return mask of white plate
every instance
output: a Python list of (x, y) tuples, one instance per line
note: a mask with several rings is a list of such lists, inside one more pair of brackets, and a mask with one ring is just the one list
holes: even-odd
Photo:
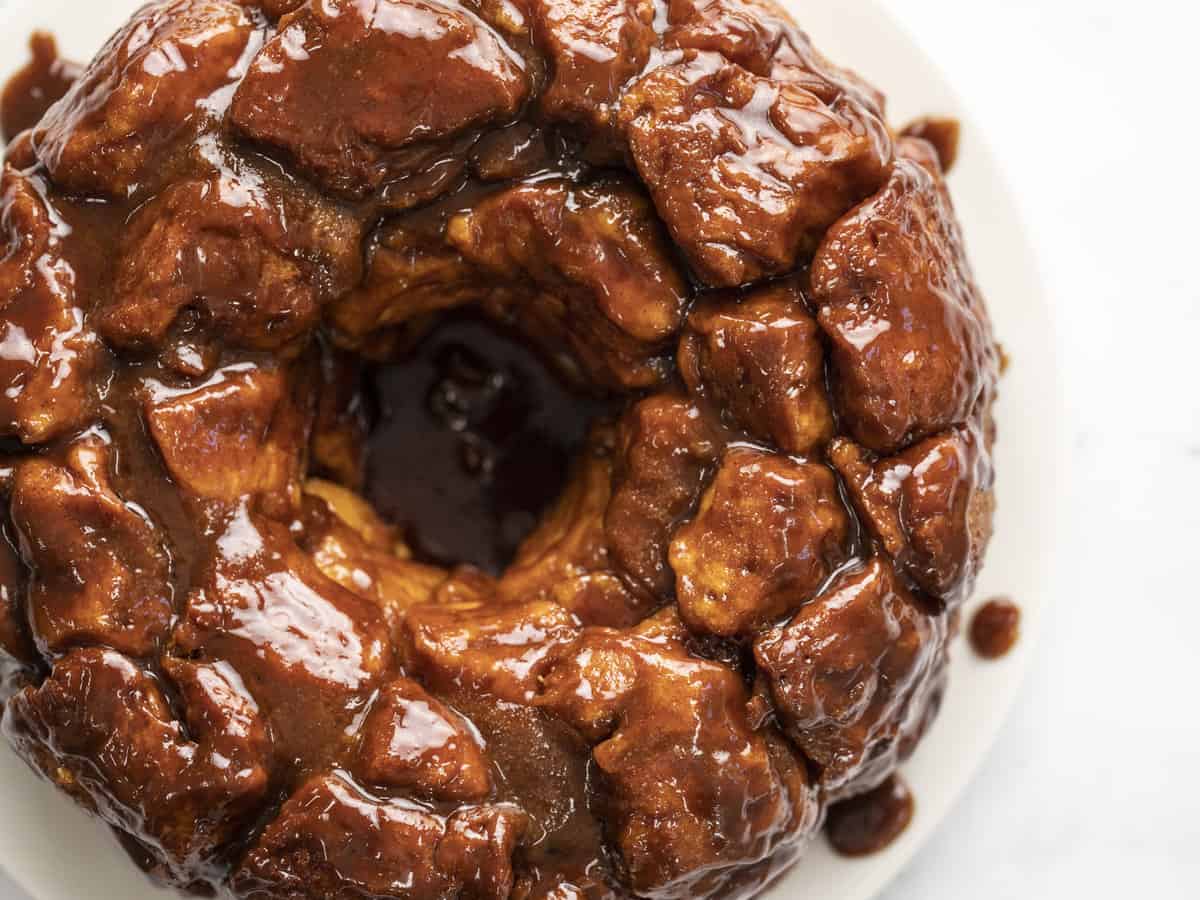
[[(1032, 648), (1042, 606), (1054, 594), (1052, 554), (1056, 546), (1059, 499), (1067, 495), (1059, 480), (1066, 474), (1051, 321), (1041, 293), (1034, 257), (999, 169), (950, 86), (906, 32), (871, 0), (783, 0), (822, 50), (836, 62), (853, 68), (887, 91), (894, 125), (924, 112), (956, 115), (964, 120), (964, 138), (952, 185), (979, 277), (988, 298), (997, 331), (1014, 363), (1003, 383), (998, 413), (1001, 438), (996, 452), (999, 476), (996, 533), (977, 597), (1003, 592), (1017, 598), (1024, 611), (1023, 638), (1015, 651), (999, 663), (980, 663), (960, 641), (954, 660), (950, 690), (937, 723), (904, 771), (917, 796), (917, 814), (907, 832), (887, 850), (859, 862), (837, 858), (822, 842), (769, 892), (771, 900), (820, 896), (826, 900), (865, 900), (877, 894), (937, 826), (988, 750), (1015, 695)], [(0, 750), (0, 864), (37, 900), (76, 900), (81, 897), (163, 900), (164, 894), (148, 886), (106, 831), (46, 784), (37, 779), (5, 747)], [(140, 3), (132, 0), (80, 4), (79, 0), (0, 0), (0, 69), (14, 69), (26, 58), (25, 39), (34, 27), (48, 28), (58, 36), (64, 56), (85, 61)]]

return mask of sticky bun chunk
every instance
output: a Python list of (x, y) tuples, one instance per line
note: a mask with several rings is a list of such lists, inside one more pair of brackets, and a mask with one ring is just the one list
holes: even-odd
[[(932, 117), (893, 132), (881, 92), (826, 59), (770, 0), (150, 0), (84, 67), (58, 62), (48, 36), (2, 97), (8, 145), (0, 181), (0, 697), (3, 735), (31, 767), (112, 828), (156, 882), (186, 891), (254, 900), (735, 900), (754, 896), (802, 856), (833, 804), (878, 790), (919, 742), (945, 691), (949, 643), (991, 537), (997, 351), (943, 174), (957, 155), (957, 124)], [(504, 536), (483, 560), (445, 553), (421, 526), (427, 514), (452, 533), (485, 526)], [(446, 458), (422, 467), (419, 429), (389, 425), (408, 444), (395, 456), (376, 441), (396, 409), (423, 410)], [(455, 505), (458, 486), (433, 485), (433, 512), (386, 486), (433, 481), (453, 470), (488, 502)], [(445, 327), (507, 345), (505, 358), (436, 337)]]

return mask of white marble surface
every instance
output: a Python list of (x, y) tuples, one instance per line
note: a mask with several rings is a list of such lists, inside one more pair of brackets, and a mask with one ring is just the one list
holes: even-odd
[[(1200, 137), (1195, 109), (1198, 14), (1193, 4), (1156, 0), (1132, 4), (1111, 1), (1013, 0), (1005, 4), (955, 3), (944, 0), (885, 0), (953, 80), (1007, 168), (1041, 259), (1057, 319), (1075, 462), (1073, 525), (1061, 546), (1066, 589), (1046, 616), (1035, 665), (1016, 710), (980, 775), (936, 836), (884, 896), (886, 900), (1008, 900), (1012, 898), (1191, 898), (1200, 891), (1200, 721), (1195, 672), (1200, 655), (1200, 591), (1192, 572), (1200, 556), (1200, 280), (1192, 266), (1200, 251), (1200, 184), (1194, 160)], [(0, 876), (0, 898), (22, 897)]]

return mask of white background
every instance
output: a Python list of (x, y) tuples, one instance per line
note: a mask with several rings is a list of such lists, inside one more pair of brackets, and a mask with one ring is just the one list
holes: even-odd
[[(1200, 376), (1200, 102), (1200, 14), (1190, 2), (1026, 0), (1001, 4), (944, 0), (883, 0), (955, 83), (1008, 175), (1040, 259), (1057, 326), (1072, 445), (1072, 523), (1059, 550), (1068, 578), (1045, 616), (1035, 663), (1016, 709), (982, 771), (935, 837), (884, 895), (885, 900), (1007, 900), (1018, 897), (1159, 900), (1200, 897), (1200, 577)], [(21, 897), (0, 874), (0, 898)]]

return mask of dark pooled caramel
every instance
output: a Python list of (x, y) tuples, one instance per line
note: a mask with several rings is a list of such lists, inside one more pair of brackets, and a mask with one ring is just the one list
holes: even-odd
[(825, 828), (830, 843), (839, 854), (851, 857), (865, 856), (878, 852), (893, 843), (909, 825), (914, 814), (915, 804), (911, 791), (899, 776), (893, 775), (871, 791), (835, 804), (830, 808)]

